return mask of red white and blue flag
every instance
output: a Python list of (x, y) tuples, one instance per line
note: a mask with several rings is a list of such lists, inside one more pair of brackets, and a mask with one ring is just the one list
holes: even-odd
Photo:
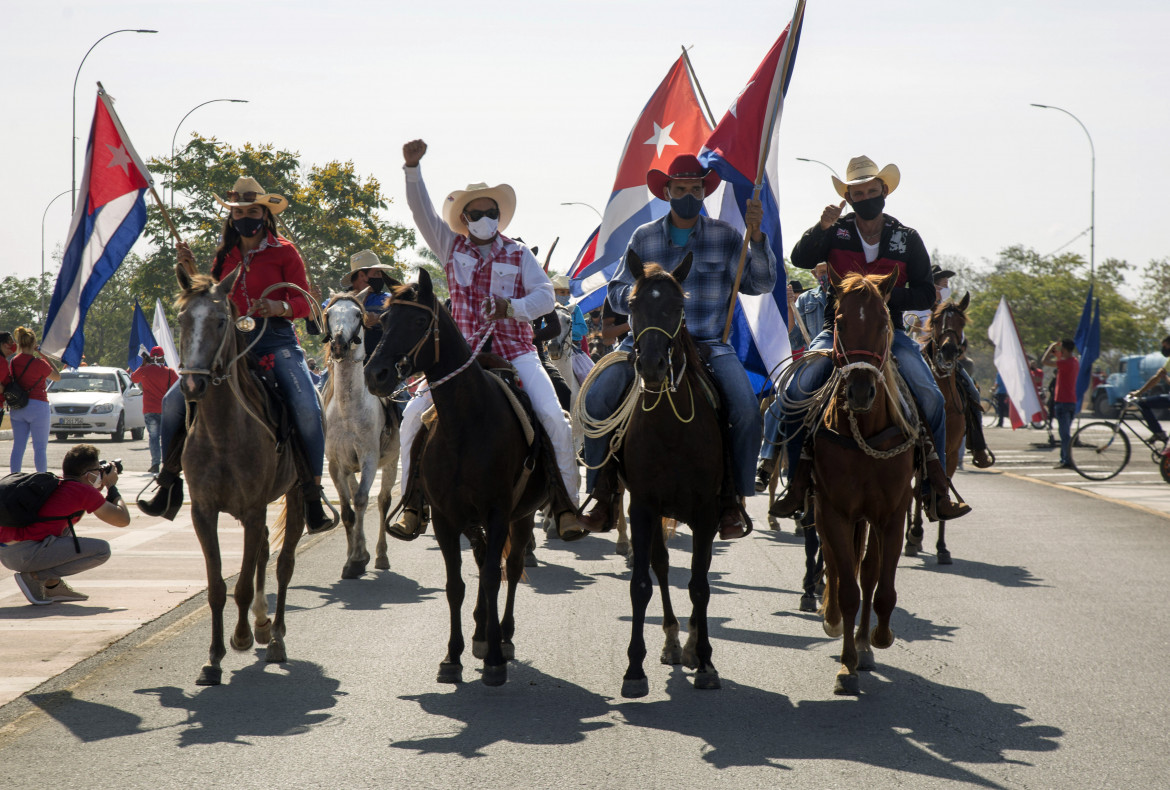
[(606, 293), (605, 289), (626, 251), (633, 233), (639, 226), (660, 218), (670, 211), (668, 203), (652, 195), (646, 184), (646, 173), (652, 169), (667, 170), (671, 161), (679, 154), (695, 154), (712, 130), (702, 111), (683, 56), (680, 56), (643, 109), (625, 144), (612, 191), (601, 224), (586, 243), (568, 272), (575, 301), (585, 313), (600, 307)]
[(746, 202), (752, 195), (759, 175), (764, 176), (759, 197), (763, 205), (762, 230), (775, 254), (779, 273), (772, 293), (756, 296), (739, 295), (729, 339), (759, 392), (767, 386), (769, 376), (774, 380), (790, 359), (791, 353), (787, 329), (787, 286), (776, 187), (778, 175), (776, 138), (785, 95), (792, 73), (803, 17), (804, 1), (800, 0), (792, 21), (781, 34), (741, 93), (735, 99), (699, 154), (700, 162), (718, 172), (725, 184), (718, 218), (744, 230)]
[(83, 329), (87, 313), (100, 290), (120, 265), (146, 225), (145, 191), (150, 187), (149, 172), (129, 141), (113, 109), (112, 100), (100, 87), (88, 143), (79, 198), (71, 223), (68, 239), (43, 332), (42, 349), (74, 367), (80, 363), (84, 345)]

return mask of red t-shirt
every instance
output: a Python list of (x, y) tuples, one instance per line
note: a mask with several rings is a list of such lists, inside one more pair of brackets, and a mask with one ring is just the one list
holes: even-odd
[(1079, 361), (1073, 357), (1068, 357), (1057, 360), (1056, 365), (1056, 380), (1054, 398), (1055, 403), (1076, 403), (1076, 382), (1079, 371)]
[(162, 400), (164, 395), (178, 379), (177, 372), (165, 365), (144, 363), (131, 374), (131, 380), (140, 385), (143, 391), (143, 408), (145, 414), (157, 414), (162, 412)]
[(0, 527), (0, 542), (5, 542), (24, 540), (41, 540), (49, 536), (59, 536), (64, 533), (68, 525), (67, 517), (80, 511), (91, 513), (99, 509), (106, 500), (104, 494), (99, 490), (81, 481), (65, 479), (58, 487), (41, 508), (38, 515), (61, 517), (39, 522), (23, 528)]
[(47, 395), (46, 391), (48, 376), (53, 372), (53, 368), (44, 360), (24, 353), (20, 353), (13, 357), (9, 365), (9, 374), (4, 377), (3, 382), (6, 386), (13, 376), (18, 382), (29, 394), (29, 398), (47, 402)]

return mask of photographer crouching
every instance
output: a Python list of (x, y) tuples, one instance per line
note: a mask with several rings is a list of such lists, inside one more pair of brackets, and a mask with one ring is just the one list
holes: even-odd
[(15, 572), (16, 582), (27, 599), (34, 605), (88, 600), (89, 596), (72, 589), (63, 579), (106, 563), (110, 556), (109, 542), (94, 538), (78, 538), (72, 527), (85, 513), (93, 513), (104, 522), (119, 528), (130, 525), (130, 515), (116, 487), (121, 461), (101, 461), (98, 450), (94, 445), (78, 444), (67, 452), (62, 463), (62, 478), (40, 474), (38, 480), (29, 479), (19, 494), (7, 485), (16, 474), (4, 479), (5, 510), (17, 512), (23, 507), (36, 510), (25, 519), (9, 518), (13, 521), (28, 520), (24, 526), (0, 526), (0, 564)]

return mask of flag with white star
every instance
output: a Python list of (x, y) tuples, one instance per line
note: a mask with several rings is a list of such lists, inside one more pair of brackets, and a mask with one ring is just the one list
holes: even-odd
[(151, 186), (149, 172), (131, 144), (113, 108), (113, 101), (100, 87), (85, 158), (82, 180), (61, 265), (43, 333), (42, 349), (73, 366), (79, 364), (84, 348), (84, 323), (89, 308), (104, 285), (120, 265), (146, 225), (145, 191)]

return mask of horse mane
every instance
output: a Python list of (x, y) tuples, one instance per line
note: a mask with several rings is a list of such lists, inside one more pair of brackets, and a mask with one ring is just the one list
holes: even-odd
[(958, 304), (949, 298), (935, 306), (929, 319), (926, 327), (927, 331), (932, 332), (936, 322), (941, 321), (944, 314), (949, 311), (956, 313), (961, 323), (959, 328), (961, 332), (966, 327), (968, 320), (966, 313), (959, 308)]
[(356, 294), (350, 291), (332, 293), (330, 297), (329, 303), (331, 307), (341, 301), (350, 301), (359, 307), (364, 314), (365, 310), (364, 304), (358, 300)]
[(834, 284), (839, 294), (847, 294), (862, 291), (884, 301), (884, 297), (878, 288), (876, 282), (870, 279), (871, 276), (864, 275), (858, 272), (849, 272), (839, 281)]
[[(209, 293), (219, 282), (209, 274), (197, 273), (190, 276), (190, 287), (181, 291), (177, 297), (174, 304), (177, 309), (181, 309), (194, 299)], [(235, 307), (229, 298), (229, 304), (232, 304), (232, 312), (235, 317)]]
[(636, 281), (629, 296), (629, 300), (632, 301), (636, 298), (639, 290), (647, 282), (654, 281), (655, 283), (668, 281), (675, 285), (681, 293), (683, 290), (681, 285), (670, 273), (665, 271), (658, 263), (644, 263), (643, 276)]

